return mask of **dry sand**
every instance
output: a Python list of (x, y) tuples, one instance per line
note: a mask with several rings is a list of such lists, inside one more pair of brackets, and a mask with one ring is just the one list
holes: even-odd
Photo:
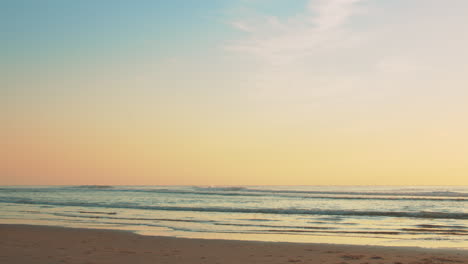
[(66, 263), (94, 264), (105, 263), (117, 264), (122, 263), (137, 264), (141, 263), (214, 264), (234, 263), (238, 264), (259, 263), (271, 264), (310, 263), (359, 264), (395, 264), (410, 263), (414, 264), (457, 263), (468, 263), (468, 250), (451, 250), (390, 247), (358, 246), (318, 244), (308, 244), (213, 240), (144, 236), (122, 231), (118, 231), (19, 225), (0, 225), (0, 263), (17, 264), (43, 264)]

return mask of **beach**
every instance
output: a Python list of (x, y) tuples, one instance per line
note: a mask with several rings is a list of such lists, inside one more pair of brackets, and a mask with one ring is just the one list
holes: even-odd
[(253, 241), (387, 246), (468, 249), (468, 187), (440, 187), (350, 186), (236, 186), (214, 187), (190, 186), (1, 186), (0, 191), (0, 224), (17, 224), (58, 226), (76, 228), (111, 229), (134, 232), (143, 235), (208, 239), (248, 240)]
[(263, 0), (161, 1), (116, 1), (0, 0), (2, 37), (0, 48), (0, 144), (0, 264), (306, 264), (468, 264), (468, 51), (468, 1)]
[(379, 264), (384, 263), (399, 264), (409, 263), (416, 264), (468, 263), (468, 251), (452, 249), (434, 249), (411, 247), (391, 247), (298, 243), (242, 241), (145, 236), (125, 231), (105, 230), (26, 225), (8, 225), (2, 224), (0, 228), (0, 263), (18, 264), (23, 263), (49, 264), (58, 263), (102, 264), (109, 263), (117, 264), (122, 263), (182, 263), (199, 264), (276, 263), (294, 263)]

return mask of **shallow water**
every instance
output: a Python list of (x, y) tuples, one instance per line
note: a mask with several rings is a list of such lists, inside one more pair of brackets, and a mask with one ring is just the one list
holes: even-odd
[(423, 187), (373, 186), (340, 187), (334, 186), (257, 186), (233, 187), (163, 186), (23, 186), (0, 187), (0, 223), (20, 223), (130, 230), (143, 234), (185, 237), (297, 242), (307, 242), (401, 246), (446, 247), (468, 249), (468, 187), (427, 186)]

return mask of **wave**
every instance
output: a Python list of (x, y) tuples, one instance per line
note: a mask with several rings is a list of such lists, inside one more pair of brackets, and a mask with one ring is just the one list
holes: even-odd
[(156, 221), (177, 222), (199, 223), (214, 223), (216, 222), (212, 220), (208, 220), (186, 219), (182, 219), (160, 218), (152, 218), (130, 217), (117, 217), (105, 215), (83, 215), (64, 213), (51, 213), (56, 216), (67, 217), (81, 218), (102, 219), (123, 220), (127, 220), (148, 221)]
[(15, 193), (22, 192), (34, 192), (32, 193), (39, 192), (48, 192), (56, 190), (60, 190), (59, 188), (55, 187), (13, 187), (1, 187), (0, 190), (0, 192), (11, 192)]
[[(261, 197), (270, 196), (272, 197), (310, 199), (347, 200), (379, 200), (402, 201), (444, 201), (467, 202), (468, 198), (461, 198), (454, 195), (451, 197), (433, 197), (435, 196), (417, 197), (412, 196), (408, 197), (405, 197), (401, 194), (394, 195), (388, 194), (384, 197), (382, 193), (365, 193), (347, 192), (349, 196), (329, 196), (332, 195), (342, 195), (346, 192), (314, 192), (310, 191), (306, 192), (286, 191), (277, 192), (267, 191), (262, 191), (257, 193), (254, 189), (249, 189), (236, 187), (228, 188), (197, 188), (197, 190), (165, 189), (132, 189), (118, 188), (111, 186), (73, 186), (66, 189), (68, 191), (79, 191), (84, 190), (114, 192), (127, 192), (161, 194), (201, 195), (216, 196), (230, 196)], [(40, 189), (22, 188), (20, 189), (7, 189), (11, 191), (42, 192), (53, 191), (64, 191), (63, 188), (46, 188)]]
[[(277, 228), (290, 228), (305, 229), (320, 230), (324, 230), (337, 229), (333, 227), (326, 227), (320, 226), (322, 227), (312, 226), (291, 226), (273, 225), (259, 224), (237, 223), (230, 223), (220, 222), (212, 220), (185, 219), (158, 218), (153, 218), (131, 217), (118, 217), (102, 215), (103, 216), (89, 215), (84, 215), (64, 213), (52, 213), (53, 215), (65, 217), (82, 218), (101, 219), (124, 220), (150, 221), (176, 222), (201, 223), (211, 224), (219, 226), (227, 226), (250, 227), (254, 227)], [(30, 212), (33, 213), (39, 213), (37, 212)]]
[(265, 189), (253, 188), (238, 186), (214, 187), (203, 187), (193, 186), (192, 190), (170, 189), (127, 189), (130, 191), (139, 191), (162, 192), (174, 192), (199, 193), (201, 192), (206, 193), (241, 193), (245, 195), (253, 193), (257, 195), (264, 193), (275, 194), (275, 195), (282, 194), (301, 194), (312, 195), (316, 194), (327, 195), (353, 195), (364, 196), (368, 195), (375, 196), (411, 196), (434, 197), (468, 197), (468, 193), (466, 192), (441, 190), (428, 191), (424, 191), (416, 189), (406, 189), (383, 191), (329, 191), (307, 190), (298, 190), (276, 189)]
[(125, 203), (118, 203), (108, 204), (85, 202), (49, 202), (37, 201), (26, 198), (16, 198), (2, 197), (0, 201), (2, 203), (31, 204), (42, 205), (64, 206), (83, 207), (106, 208), (140, 209), (147, 210), (176, 211), (201, 212), (226, 213), (248, 213), (298, 215), (315, 215), (338, 216), (352, 216), (375, 217), (395, 217), (441, 219), (468, 219), (468, 213), (427, 212), (425, 211), (412, 212), (408, 211), (387, 211), (331, 210), (309, 209), (275, 208), (246, 208), (224, 207), (202, 207), (156, 206), (148, 206)]
[(114, 186), (106, 185), (82, 185), (80, 186), (43, 186), (35, 187), (37, 186), (31, 187), (33, 186), (9, 187), (0, 187), (0, 191), (3, 192), (53, 192), (72, 191), (77, 190), (75, 191), (92, 190), (109, 190), (114, 188)]
[(82, 185), (78, 186), (71, 186), (68, 188), (79, 189), (110, 189), (114, 188), (114, 186), (106, 185)]
[(417, 225), (417, 227), (422, 228), (433, 228), (438, 229), (436, 228), (445, 229), (454, 229), (452, 228), (459, 229), (468, 229), (468, 227), (463, 226), (459, 225), (444, 225), (426, 224), (419, 224), (421, 225)]
[(115, 215), (118, 213), (116, 212), (105, 212), (89, 211), (79, 211), (79, 213), (84, 214), (91, 214), (106, 215)]
[[(449, 197), (453, 198), (462, 197), (468, 197), (468, 193), (461, 192), (447, 191), (404, 192), (380, 192), (370, 191), (366, 192), (358, 191), (323, 191), (301, 190), (262, 189), (241, 187), (192, 187), (194, 190), (168, 189), (116, 189), (122, 191), (131, 191), (154, 192), (175, 193), (198, 194), (234, 195), (257, 196), (268, 194), (276, 196), (284, 194), (289, 194), (289, 197), (320, 198), (332, 198), (328, 196), (308, 196), (311, 195), (351, 195), (343, 198), (367, 199), (359, 196), (412, 196), (407, 199), (418, 199), (413, 197)], [(292, 196), (295, 194), (303, 194), (303, 196)], [(390, 198), (381, 198), (385, 200)], [(334, 196), (337, 198), (342, 198)]]
[(243, 196), (269, 196), (291, 198), (316, 199), (347, 199), (364, 200), (368, 199), (379, 200), (418, 200), (441, 201), (468, 201), (468, 193), (457, 191), (419, 191), (415, 189), (391, 191), (331, 191), (309, 190), (262, 189), (236, 186), (209, 187), (202, 187), (194, 186), (189, 188), (185, 187), (157, 188), (159, 186), (133, 187), (103, 185), (82, 185), (80, 186), (46, 186), (37, 188), (29, 187), (1, 187), (0, 191), (29, 192), (60, 191), (78, 191), (82, 190), (99, 191), (126, 192), (163, 193), (172, 194), (195, 195)]
[[(402, 234), (407, 235), (449, 235), (462, 236), (466, 236), (466, 234), (462, 232), (434, 232), (436, 233), (430, 232), (416, 232), (403, 230), (401, 231), (346, 231), (338, 230), (340, 231), (317, 230), (313, 230), (291, 229), (287, 230), (279, 229), (272, 229), (270, 230), (264, 230), (270, 233), (284, 234), (293, 233), (317, 233), (321, 234), (323, 233), (334, 234), (345, 235), (343, 234), (349, 235), (347, 234), (356, 235), (365, 235), (363, 234), (372, 235), (398, 235)], [(393, 239), (398, 239), (397, 237)]]
[(425, 228), (402, 228), (401, 230), (405, 231), (414, 232), (426, 232), (430, 233), (449, 234), (455, 234), (453, 233), (468, 235), (468, 231), (465, 229), (443, 229)]
[[(376, 230), (372, 231), (354, 230), (350, 230), (346, 231), (342, 230), (336, 230), (336, 227), (311, 226), (277, 225), (256, 224), (219, 222), (210, 220), (182, 219), (154, 218), (143, 218), (137, 217), (133, 218), (125, 217), (100, 216), (68, 214), (62, 213), (53, 213), (53, 215), (65, 217), (93, 219), (124, 220), (150, 221), (153, 223), (140, 222), (124, 223), (128, 225), (143, 225), (167, 227), (173, 229), (178, 227), (160, 224), (154, 224), (153, 221), (172, 222), (202, 223), (220, 226), (231, 226), (251, 228), (268, 228), (270, 229), (255, 230), (257, 232), (261, 231), (265, 232), (284, 233), (334, 233), (341, 234), (339, 233), (354, 234), (387, 234), (387, 235), (404, 233), (409, 235), (414, 234), (433, 234), (468, 236), (468, 231), (462, 228), (454, 229), (438, 229), (416, 228), (403, 228), (396, 230)], [(120, 222), (109, 222), (112, 224), (123, 224)], [(236, 232), (248, 232), (253, 230), (247, 230), (239, 231)], [(195, 231), (192, 229), (188, 228), (184, 231)], [(220, 232), (217, 228), (215, 232)], [(276, 229), (271, 229), (272, 228), (278, 228)]]
[(236, 191), (244, 191), (249, 189), (247, 187), (237, 186), (226, 186), (222, 187), (212, 186), (205, 187), (193, 186), (192, 188), (196, 190), (213, 191), (231, 191), (229, 192)]
[[(200, 188), (197, 190), (191, 191), (191, 190), (157, 189), (116, 189), (111, 191), (136, 192), (161, 193), (170, 194), (195, 195), (234, 196), (259, 197), (264, 196), (268, 196), (286, 198), (316, 199), (330, 199), (353, 200), (412, 200), (416, 201), (420, 200), (429, 201), (459, 201), (461, 202), (468, 201), (468, 198), (461, 198), (457, 196), (453, 196), (450, 198), (436, 197), (403, 197), (400, 195), (392, 197), (394, 195), (388, 195), (382, 198), (382, 194), (368, 193), (364, 196), (328, 196), (331, 195), (336, 195), (338, 192), (307, 192), (308, 195), (296, 195), (299, 194), (306, 194), (299, 192), (263, 192), (257, 193), (253, 190), (243, 189), (243, 191), (235, 191), (226, 189), (225, 191), (221, 192), (218, 187), (215, 191), (209, 188)], [(362, 195), (362, 193), (350, 193), (347, 195)], [(378, 197), (373, 197), (370, 195), (376, 195)], [(317, 196), (318, 194), (322, 195)]]
[(412, 192), (382, 192), (368, 191), (364, 192), (360, 191), (319, 191), (297, 190), (279, 190), (249, 189), (245, 190), (249, 192), (274, 193), (280, 193), (301, 194), (305, 194), (342, 195), (376, 196), (412, 196), (435, 197), (468, 197), (468, 193), (461, 192), (447, 191), (434, 191)]
[(219, 190), (217, 191), (212, 190), (208, 189), (202, 189), (193, 191), (189, 190), (184, 190), (162, 189), (139, 189), (141, 190), (135, 189), (120, 189), (115, 191), (134, 192), (156, 193), (173, 194), (185, 194), (192, 195), (190, 194), (201, 195), (209, 195), (230, 196), (265, 196), (265, 194), (245, 193), (246, 192), (225, 191), (223, 192)]

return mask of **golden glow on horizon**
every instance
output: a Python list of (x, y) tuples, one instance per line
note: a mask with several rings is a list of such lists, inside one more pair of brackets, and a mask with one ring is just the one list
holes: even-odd
[[(2, 167), (2, 184), (108, 184), (137, 185), (141, 184), (166, 185), (260, 185), (264, 184), (279, 185), (468, 185), (468, 159), (464, 152), (468, 142), (461, 133), (455, 138), (456, 131), (439, 128), (429, 131), (427, 125), (405, 123), (404, 128), (376, 127), (379, 123), (374, 123), (373, 130), (364, 131), (370, 127), (358, 126), (343, 130), (330, 128), (299, 127), (289, 124), (260, 123), (255, 121), (233, 124), (198, 121), (195, 127), (193, 123), (167, 122), (156, 125), (111, 126), (94, 122), (79, 122), (77, 117), (73, 125), (63, 123), (61, 128), (56, 120), (37, 120), (33, 127), (18, 127), (7, 132), (7, 148), (2, 149), (2, 160), (8, 164)], [(452, 138), (443, 137), (449, 131)], [(19, 131), (34, 131), (34, 133), (23, 133)]]

